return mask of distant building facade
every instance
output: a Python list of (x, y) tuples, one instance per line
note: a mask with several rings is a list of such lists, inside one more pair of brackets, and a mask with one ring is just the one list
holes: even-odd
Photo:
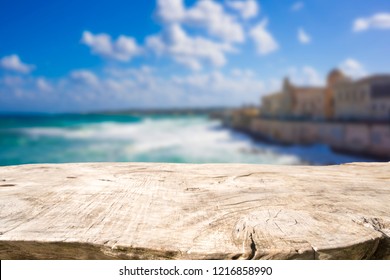
[(301, 87), (293, 85), (288, 78), (285, 78), (281, 92), (279, 92), (262, 97), (261, 115), (268, 118), (283, 119), (303, 119), (307, 118), (314, 119), (323, 119), (325, 116), (325, 95), (324, 88), (318, 87)]
[(250, 108), (244, 108), (233, 112), (228, 123), (233, 127), (250, 133), (265, 140), (288, 144), (302, 144), (309, 145), (317, 143), (324, 143), (336, 151), (376, 157), (390, 161), (390, 75), (377, 75), (364, 78), (355, 81), (345, 75), (340, 70), (334, 69), (328, 75), (326, 85), (322, 87), (308, 87), (294, 85), (286, 78), (280, 91), (263, 97), (260, 109)]
[(294, 98), (293, 99), (292, 116), (297, 119), (306, 119), (321, 120), (325, 118), (325, 89), (320, 87), (294, 87), (293, 94)]
[(229, 121), (230, 124), (233, 128), (241, 130), (246, 130), (248, 122), (249, 124), (252, 119), (253, 119), (259, 116), (259, 111), (258, 107), (252, 106), (247, 106), (236, 110), (234, 110), (229, 114), (231, 119)]
[(346, 82), (350, 82), (351, 80), (350, 78), (343, 74), (340, 70), (336, 69), (334, 69), (328, 74), (327, 81), (327, 85), (325, 89), (325, 115), (326, 119), (333, 119), (335, 114), (335, 86), (340, 83)]
[(282, 91), (278, 92), (262, 97), (262, 104), (260, 108), (261, 116), (268, 118), (278, 119), (282, 119), (291, 118), (292, 114), (292, 110), (294, 101), (294, 87), (287, 78), (284, 81)]
[(281, 109), (281, 106), (283, 95), (282, 93), (273, 93), (262, 98), (262, 105), (260, 109), (261, 115), (267, 118), (280, 118), (284, 115)]
[(342, 120), (358, 120), (362, 121), (367, 120), (371, 121), (380, 120), (390, 120), (390, 75), (378, 75), (365, 78), (355, 81), (345, 81), (338, 83), (334, 86), (334, 93), (335, 91), (334, 102), (335, 106), (334, 115), (335, 119)]
[(325, 87), (306, 87), (293, 85), (287, 78), (284, 81), (282, 91), (263, 97), (260, 111), (262, 117), (277, 119), (318, 120), (372, 121), (385, 121), (390, 120), (390, 75), (382, 75), (372, 76), (355, 81), (344, 75), (341, 71), (336, 69), (331, 71), (327, 78), (327, 83)]

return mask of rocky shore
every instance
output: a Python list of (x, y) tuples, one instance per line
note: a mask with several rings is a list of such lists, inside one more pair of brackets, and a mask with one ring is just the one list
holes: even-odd
[(0, 259), (7, 259), (390, 259), (390, 163), (357, 163), (334, 166), (284, 166), (229, 164), (202, 164), (116, 163), (85, 163), (81, 164), (43, 164), (0, 167)]

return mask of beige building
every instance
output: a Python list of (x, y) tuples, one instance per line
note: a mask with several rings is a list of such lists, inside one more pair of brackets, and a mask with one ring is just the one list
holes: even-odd
[(231, 113), (231, 126), (234, 128), (242, 130), (248, 130), (250, 129), (251, 121), (255, 118), (259, 116), (259, 110), (257, 107), (253, 106), (247, 106), (242, 108), (234, 110)]
[(351, 80), (350, 78), (344, 75), (344, 73), (337, 69), (333, 69), (328, 75), (327, 80), (327, 85), (325, 89), (325, 118), (328, 119), (332, 119), (334, 118), (335, 104), (334, 99), (335, 93), (335, 85), (339, 83), (346, 82), (350, 82)]
[(293, 98), (293, 93), (294, 87), (287, 78), (284, 81), (282, 91), (262, 97), (261, 106), (261, 115), (268, 118), (273, 118), (280, 119), (291, 118), (292, 114)]
[(302, 119), (321, 120), (332, 119), (334, 115), (334, 107), (335, 85), (345, 82), (349, 82), (352, 80), (344, 75), (340, 70), (334, 69), (328, 74), (326, 86), (324, 87), (290, 86), (292, 94), (291, 112), (291, 116), (295, 118)]
[(325, 89), (320, 87), (294, 87), (293, 92), (293, 96), (292, 117), (300, 119), (310, 119), (317, 120), (325, 118)]
[(269, 95), (262, 97), (262, 101), (260, 111), (262, 116), (268, 118), (279, 118), (281, 115), (281, 106), (283, 95), (283, 94), (279, 92), (277, 93), (269, 94)]
[(390, 75), (380, 75), (372, 76), (355, 81), (346, 76), (339, 70), (335, 69), (330, 72), (327, 78), (327, 83), (325, 87), (310, 87), (294, 86), (286, 77), (281, 91), (262, 98), (261, 112), (261, 116), (274, 119), (322, 120), (335, 120), (386, 121), (390, 121)]
[(390, 120), (390, 75), (375, 75), (355, 81), (344, 81), (334, 85), (334, 118), (341, 120), (378, 120), (383, 121)]
[[(252, 119), (250, 127), (252, 133), (261, 137), (287, 144), (304, 144), (323, 143), (328, 145), (335, 150), (390, 159), (390, 75), (375, 75), (354, 81), (336, 69), (329, 73), (325, 87), (304, 87), (292, 85), (286, 78), (282, 90), (279, 92), (262, 98), (261, 117)], [(317, 123), (313, 120), (322, 120)]]
[(374, 76), (370, 78), (370, 97), (371, 105), (370, 103), (371, 109), (371, 119), (376, 120), (381, 120), (381, 121), (385, 120), (390, 121), (390, 75)]
[(262, 104), (261, 108), (262, 116), (278, 119), (323, 119), (325, 116), (325, 89), (320, 87), (301, 87), (291, 84), (288, 78), (285, 78), (282, 90), (280, 92), (269, 95), (262, 98)]

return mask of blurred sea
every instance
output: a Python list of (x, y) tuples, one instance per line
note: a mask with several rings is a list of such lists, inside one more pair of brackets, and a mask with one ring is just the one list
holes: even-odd
[(367, 159), (337, 154), (324, 145), (306, 146), (281, 146), (254, 142), (251, 138), (222, 127), (219, 121), (209, 119), (205, 116), (151, 116), (107, 115), (23, 115), (19, 116), (0, 116), (0, 165), (12, 165), (32, 163), (98, 162), (160, 162), (183, 163), (247, 163), (270, 164), (312, 164), (317, 165), (342, 163), (356, 161), (367, 161)]

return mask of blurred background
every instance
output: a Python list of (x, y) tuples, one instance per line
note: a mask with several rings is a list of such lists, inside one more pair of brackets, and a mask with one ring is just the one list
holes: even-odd
[(283, 0), (212, 0), (88, 1), (62, 0), (44, 1), (0, 0), (0, 165), (40, 163), (107, 161), (198, 163), (312, 164), (317, 165), (362, 161), (390, 161), (390, 1), (376, 0), (325, 0), (305, 1)]

